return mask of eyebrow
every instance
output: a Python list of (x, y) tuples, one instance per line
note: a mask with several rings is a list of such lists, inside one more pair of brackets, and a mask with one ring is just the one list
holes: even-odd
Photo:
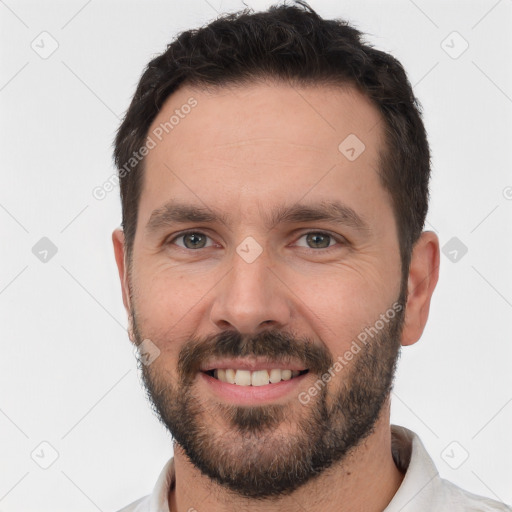
[[(315, 204), (303, 204), (297, 203), (290, 206), (280, 206), (271, 210), (264, 220), (266, 227), (270, 230), (281, 224), (303, 223), (315, 221), (324, 221), (349, 227), (366, 234), (372, 233), (370, 227), (361, 215), (357, 214), (355, 210), (339, 201), (323, 201)], [(196, 223), (213, 223), (220, 222), (229, 227), (229, 218), (224, 214), (215, 212), (209, 208), (174, 201), (170, 201), (161, 207), (153, 211), (145, 228), (149, 235), (175, 224)]]

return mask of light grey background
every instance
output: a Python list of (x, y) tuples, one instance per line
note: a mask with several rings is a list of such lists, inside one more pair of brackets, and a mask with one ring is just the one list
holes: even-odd
[[(112, 177), (111, 142), (144, 67), (179, 31), (203, 25), (221, 13), (244, 7), (240, 1), (194, 0), (186, 2), (69, 1), (49, 2), (0, 0), (0, 124), (1, 156), (0, 218), (2, 242), (0, 246), (0, 511), (111, 511), (149, 493), (172, 451), (171, 438), (152, 413), (137, 375), (135, 359), (126, 332), (126, 321), (111, 242), (111, 231), (121, 223), (118, 187), (98, 201), (91, 192)], [(367, 40), (401, 60), (422, 104), (433, 155), (432, 197), (427, 228), (437, 231), (442, 247), (455, 237), (442, 256), (440, 281), (434, 295), (428, 326), (420, 342), (403, 350), (394, 393), (392, 421), (418, 432), (443, 477), (475, 493), (512, 503), (512, 374), (510, 370), (512, 318), (512, 200), (511, 147), (512, 95), (511, 0), (468, 2), (409, 0), (380, 2), (311, 0), (310, 5), (325, 17), (345, 17), (368, 35)], [(251, 0), (248, 5), (259, 11), (272, 2)], [(58, 248), (56, 254), (49, 253), (45, 236)], [(54, 449), (59, 456), (47, 470), (40, 467), (51, 463)], [(460, 242), (469, 250), (462, 254)]]

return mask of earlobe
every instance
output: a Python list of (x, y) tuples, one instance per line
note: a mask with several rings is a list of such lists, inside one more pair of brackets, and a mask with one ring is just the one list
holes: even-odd
[(134, 344), (136, 344), (134, 333), (133, 325), (133, 321), (131, 313), (128, 313), (128, 329), (127, 327), (128, 334), (130, 341)]
[(440, 260), (439, 241), (436, 234), (429, 231), (424, 231), (413, 248), (408, 279), (408, 297), (406, 307), (404, 325), (400, 342), (403, 346), (412, 345), (420, 339), (427, 322), (432, 295), (438, 281)]

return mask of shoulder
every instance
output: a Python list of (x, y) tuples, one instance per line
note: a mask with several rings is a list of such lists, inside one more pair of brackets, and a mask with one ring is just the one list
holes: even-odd
[(405, 474), (401, 485), (388, 506), (385, 512), (420, 512), (434, 510), (438, 512), (512, 512), (512, 508), (505, 504), (486, 497), (475, 495), (440, 477), (439, 473), (432, 459), (426, 450), (418, 435), (404, 427), (392, 425), (392, 453), (396, 466)]
[(512, 508), (505, 504), (486, 497), (476, 495), (457, 486), (448, 480), (440, 479), (440, 487), (442, 488), (443, 504), (449, 505), (449, 510), (457, 511), (482, 512), (512, 512)]

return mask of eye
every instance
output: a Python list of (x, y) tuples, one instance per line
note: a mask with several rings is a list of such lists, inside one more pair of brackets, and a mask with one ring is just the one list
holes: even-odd
[[(300, 247), (304, 247), (308, 249), (325, 249), (321, 252), (327, 252), (337, 245), (345, 245), (346, 241), (341, 236), (337, 237), (329, 233), (320, 231), (313, 231), (302, 234), (295, 245)], [(210, 237), (204, 233), (199, 231), (186, 231), (175, 236), (166, 243), (170, 244), (174, 244), (184, 249), (193, 250), (201, 249), (213, 246), (213, 244)], [(306, 245), (297, 242), (305, 238)]]
[(343, 244), (343, 241), (341, 237), (339, 238), (335, 237), (329, 233), (313, 231), (308, 233), (303, 234), (298, 240), (305, 238), (307, 245), (296, 244), (299, 246), (306, 247), (312, 249), (328, 249), (334, 245), (338, 242)]
[[(195, 231), (190, 231), (182, 233), (167, 242), (170, 243), (175, 243), (180, 247), (187, 249), (200, 249), (211, 246), (212, 244), (207, 245), (207, 240), (209, 237), (205, 234), (201, 232)], [(183, 240), (183, 245), (176, 243), (177, 240)]]

